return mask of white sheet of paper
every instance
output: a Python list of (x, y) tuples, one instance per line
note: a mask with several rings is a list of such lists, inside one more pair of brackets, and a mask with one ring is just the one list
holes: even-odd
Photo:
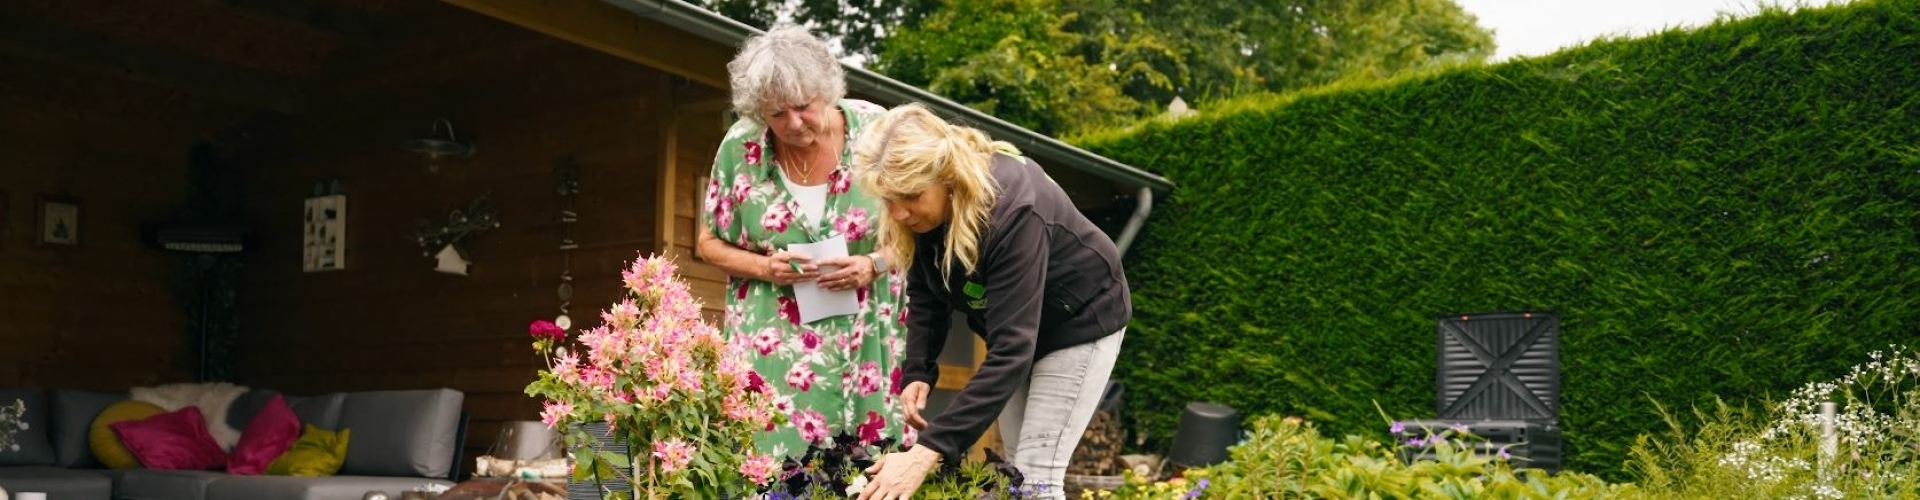
[[(856, 290), (828, 291), (819, 287), (816, 281), (807, 281), (793, 284), (801, 323), (811, 323), (820, 319), (836, 316), (854, 314), (858, 312), (858, 304)], [(848, 256), (846, 244), (843, 237), (834, 237), (819, 242), (790, 245), (787, 250), (806, 256), (816, 262), (821, 259)], [(834, 271), (837, 267), (821, 266), (817, 272), (823, 275)]]

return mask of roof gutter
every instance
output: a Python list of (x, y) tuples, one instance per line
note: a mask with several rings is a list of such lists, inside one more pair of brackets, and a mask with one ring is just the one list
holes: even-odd
[[(862, 68), (843, 64), (846, 68), (848, 89), (896, 104), (919, 102), (957, 122), (980, 129), (994, 138), (1012, 143), (1028, 155), (1047, 158), (1050, 164), (1091, 173), (1103, 178), (1153, 191), (1170, 192), (1174, 183), (1160, 176), (1086, 151), (1005, 121), (929, 92)], [(605, 3), (634, 13), (640, 16), (680, 28), (701, 37), (731, 46), (737, 46), (747, 38), (762, 31), (700, 7), (678, 0), (600, 0)], [(1144, 218), (1142, 213), (1136, 213), (1135, 218)]]

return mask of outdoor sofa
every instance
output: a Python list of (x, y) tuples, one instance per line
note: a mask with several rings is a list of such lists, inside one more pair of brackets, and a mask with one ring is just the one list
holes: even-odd
[[(346, 456), (337, 476), (325, 477), (235, 475), (220, 471), (153, 470), (145, 469), (106, 470), (88, 446), (89, 425), (106, 406), (129, 398), (129, 393), (106, 393), (64, 389), (0, 389), (0, 399), (10, 403), (15, 397), (27, 402), (29, 428), (17, 434), (22, 449), (0, 454), (0, 486), (9, 492), (46, 491), (50, 500), (360, 500), (370, 491), (386, 491), (395, 499), (403, 492), (433, 484), (450, 486), (457, 475), (460, 445), (464, 437), (463, 393), (449, 389), (348, 392), (309, 397), (286, 397), (287, 404), (302, 423), (330, 430), (351, 429)], [(241, 430), (276, 392), (255, 389), (234, 399), (223, 416), (229, 426)]]

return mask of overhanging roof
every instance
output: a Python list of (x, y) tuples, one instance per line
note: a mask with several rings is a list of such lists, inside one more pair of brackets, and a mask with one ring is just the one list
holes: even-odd
[[(863, 93), (893, 104), (919, 102), (957, 122), (981, 129), (996, 139), (1011, 143), (1030, 155), (1047, 159), (1050, 164), (1088, 172), (1110, 180), (1163, 192), (1172, 190), (1172, 182), (1158, 175), (1089, 152), (1007, 122), (918, 88), (856, 66), (846, 65), (848, 90)], [(607, 4), (732, 47), (737, 47), (747, 38), (762, 31), (700, 7), (677, 0), (599, 0)]]

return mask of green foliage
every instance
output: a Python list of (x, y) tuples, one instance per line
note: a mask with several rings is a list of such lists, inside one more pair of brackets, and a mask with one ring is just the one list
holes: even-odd
[(1137, 114), (1143, 105), (1122, 95), (1122, 82), (1133, 68), (1110, 69), (1095, 60), (1072, 55), (1072, 49), (1084, 43), (1084, 36), (1061, 30), (1074, 16), (1057, 14), (1058, 2), (1051, 0), (952, 0), (918, 29), (905, 29), (890, 39), (877, 70), (1021, 126), (1049, 135), (1078, 131), (1084, 127), (1117, 125)]
[(1163, 174), (1180, 186), (1154, 213), (1128, 261), (1136, 314), (1115, 375), (1129, 386), (1129, 410), (1152, 450), (1164, 449), (1184, 403), (1200, 399), (1229, 404), (1246, 413), (1302, 415), (1344, 435), (1376, 432), (1375, 400), (1397, 419), (1433, 415), (1436, 315), (1495, 310), (1555, 310), (1563, 319), (1564, 426), (1571, 468), (1617, 477), (1635, 436), (1664, 426), (1652, 401), (1754, 400), (1842, 372), (1848, 355), (1912, 337), (1920, 320), (1920, 97), (1920, 64), (1920, 0), (1861, 0), (1844, 7), (1781, 11), (1633, 40), (1609, 40), (1546, 57), (1467, 67), (1204, 108), (1202, 116), (1089, 136), (1080, 143), (1094, 152)]
[[(1508, 460), (1474, 453), (1477, 437), (1444, 429), (1434, 436), (1444, 438), (1432, 444), (1435, 459), (1406, 462), (1399, 457), (1399, 444), (1388, 444), (1352, 434), (1340, 439), (1324, 438), (1313, 424), (1290, 418), (1267, 416), (1255, 419), (1245, 442), (1230, 449), (1231, 460), (1190, 475), (1208, 480), (1200, 498), (1441, 499), (1630, 499), (1642, 497), (1633, 485), (1609, 484), (1594, 476), (1571, 472), (1549, 475), (1537, 469), (1516, 470)], [(1159, 489), (1140, 486), (1137, 482), (1113, 495), (1121, 499), (1169, 498)]]
[(775, 0), (689, 0), (695, 4), (739, 22), (763, 29), (770, 27), (779, 11), (792, 6), (792, 20), (820, 34), (829, 35), (838, 41), (844, 55), (870, 61), (876, 56), (888, 33), (900, 27), (918, 26), (922, 19), (939, 9), (941, 0), (796, 0), (791, 2)]

